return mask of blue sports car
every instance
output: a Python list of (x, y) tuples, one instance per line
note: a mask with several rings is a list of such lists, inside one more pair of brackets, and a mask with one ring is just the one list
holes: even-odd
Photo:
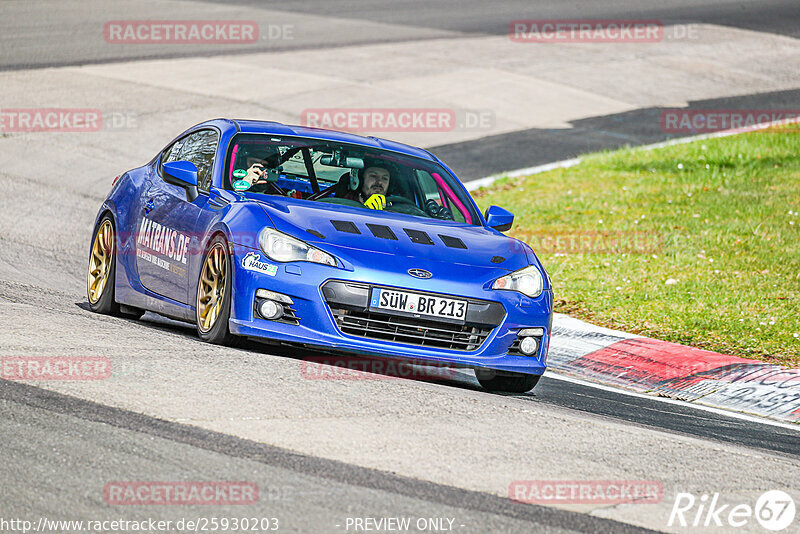
[(428, 151), (382, 139), (263, 121), (218, 119), (198, 124), (178, 136), (145, 165), (118, 176), (99, 211), (92, 236), (88, 272), (88, 302), (94, 312), (139, 317), (147, 310), (195, 324), (200, 339), (222, 345), (242, 336), (260, 341), (473, 369), (481, 385), (492, 391), (524, 392), (533, 388), (545, 370), (551, 329), (553, 298), (549, 278), (530, 246), (502, 234), (511, 228), (514, 215), (494, 205), (482, 214), (462, 184), (440, 160)]

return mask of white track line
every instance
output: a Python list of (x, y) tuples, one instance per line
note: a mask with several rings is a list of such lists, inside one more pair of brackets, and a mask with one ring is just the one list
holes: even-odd
[(506, 177), (515, 177), (525, 175), (531, 175), (556, 169), (557, 168), (565, 168), (573, 166), (580, 162), (580, 157), (556, 162), (520, 169), (483, 178), (468, 182), (465, 185), (468, 190), (472, 191), (481, 187), (486, 187), (490, 185), (498, 179)]

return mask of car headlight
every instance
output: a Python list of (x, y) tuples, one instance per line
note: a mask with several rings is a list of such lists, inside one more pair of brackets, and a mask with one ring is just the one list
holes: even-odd
[(529, 266), (502, 277), (495, 280), (492, 286), (492, 290), (501, 290), (518, 291), (532, 298), (540, 295), (543, 290), (543, 279), (539, 270), (534, 266)]
[(259, 245), (261, 249), (270, 259), (279, 262), (305, 261), (323, 264), (337, 267), (337, 263), (333, 256), (306, 243), (300, 240), (271, 228), (264, 228), (259, 235)]

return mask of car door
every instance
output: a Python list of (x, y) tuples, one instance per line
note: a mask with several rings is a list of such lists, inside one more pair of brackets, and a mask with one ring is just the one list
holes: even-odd
[(151, 291), (183, 304), (191, 304), (188, 288), (191, 284), (188, 278), (189, 254), (197, 251), (203, 236), (197, 235), (195, 225), (201, 209), (207, 202), (206, 195), (200, 195), (192, 202), (188, 202), (185, 189), (165, 182), (163, 178), (163, 164), (172, 161), (190, 161), (198, 167), (198, 183), (202, 186), (210, 182), (219, 136), (217, 130), (203, 129), (192, 133), (180, 139), (162, 152), (157, 175), (153, 177), (144, 196), (144, 201), (137, 225), (137, 264), (142, 284)]

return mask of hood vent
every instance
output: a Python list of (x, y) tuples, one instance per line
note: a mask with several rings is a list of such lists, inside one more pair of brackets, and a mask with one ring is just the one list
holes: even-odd
[(381, 225), (367, 223), (367, 226), (375, 237), (383, 239), (397, 240), (396, 236), (389, 226)]
[(413, 243), (420, 244), (429, 245), (433, 245), (434, 243), (430, 236), (424, 232), (419, 230), (404, 228), (405, 233), (407, 234)]
[(467, 249), (467, 247), (462, 240), (456, 237), (440, 234), (439, 236), (447, 247), (454, 248), (463, 249)]
[(336, 230), (347, 233), (357, 234), (361, 234), (360, 230), (356, 226), (352, 221), (346, 221), (330, 220)]
[(495, 264), (498, 264), (503, 262), (507, 259), (501, 256), (494, 256), (491, 258), (491, 262)]
[(320, 239), (325, 239), (325, 235), (318, 231), (313, 229), (307, 229), (306, 231), (310, 234)]

